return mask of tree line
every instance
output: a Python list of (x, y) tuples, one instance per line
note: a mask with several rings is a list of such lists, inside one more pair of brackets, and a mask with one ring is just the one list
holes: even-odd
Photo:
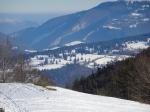
[(135, 57), (131, 58), (121, 61), (115, 63), (107, 66), (103, 68), (99, 68), (97, 72), (93, 74), (86, 78), (82, 77), (80, 80), (76, 80), (73, 85), (71, 89), (75, 90), (88, 93), (100, 95), (104, 95), (114, 97), (142, 102), (150, 104), (150, 48), (146, 49), (148, 50), (145, 50), (139, 54)]

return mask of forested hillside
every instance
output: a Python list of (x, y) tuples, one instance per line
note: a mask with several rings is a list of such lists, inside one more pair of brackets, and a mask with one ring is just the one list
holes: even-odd
[(137, 57), (127, 59), (123, 61), (117, 62), (114, 64), (108, 65), (105, 67), (101, 69), (98, 69), (98, 71), (90, 76), (86, 78), (81, 78), (80, 80), (76, 80), (72, 88), (75, 90), (84, 92), (89, 93), (95, 94), (104, 95), (121, 98), (131, 100), (147, 103), (150, 103), (150, 48), (146, 49), (148, 50), (145, 50), (136, 56)]

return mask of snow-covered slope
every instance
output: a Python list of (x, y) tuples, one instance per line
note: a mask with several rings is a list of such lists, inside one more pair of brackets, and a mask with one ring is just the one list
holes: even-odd
[(149, 39), (147, 42), (141, 41), (132, 41), (126, 42), (122, 45), (125, 47), (122, 49), (127, 50), (134, 50), (145, 49), (149, 47), (149, 43), (148, 45), (149, 41), (148, 43)]
[(75, 41), (65, 44), (65, 46), (72, 46), (84, 43), (85, 42), (78, 41)]
[[(111, 55), (107, 54), (107, 55), (89, 54), (85, 54), (77, 53), (76, 54), (74, 52), (71, 54), (75, 54), (72, 56), (71, 57), (68, 53), (68, 55), (66, 55), (66, 59), (63, 58), (65, 57), (56, 57), (45, 55), (37, 55), (34, 57), (30, 59), (30, 64), (32, 68), (35, 68), (42, 71), (43, 70), (51, 70), (61, 68), (64, 66), (68, 65), (69, 64), (73, 64), (77, 63), (81, 65), (85, 65), (83, 66), (90, 68), (94, 68), (95, 66), (100, 67), (107, 65), (109, 63), (110, 63), (114, 62), (118, 60), (118, 61), (123, 60), (130, 57), (131, 56), (123, 55)], [(62, 56), (62, 54), (58, 54), (61, 56)], [(75, 50), (71, 50), (73, 51)]]
[(6, 112), (150, 112), (150, 107), (149, 105), (141, 104), (136, 102), (119, 99), (115, 98), (100, 96), (92, 95), (73, 91), (57, 87), (51, 87), (57, 89), (55, 90), (50, 90), (31, 84), (10, 83), (6, 83), (8, 84), (0, 84), (0, 107), (4, 108)]

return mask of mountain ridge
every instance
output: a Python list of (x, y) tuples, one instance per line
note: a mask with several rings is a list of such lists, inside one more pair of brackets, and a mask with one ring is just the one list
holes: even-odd
[(138, 34), (147, 33), (150, 25), (149, 19), (150, 17), (149, 9), (150, 10), (150, 1), (134, 2), (131, 4), (127, 4), (127, 2), (122, 1), (118, 1), (116, 2), (105, 2), (93, 8), (83, 11), (59, 17), (54, 18), (49, 20), (40, 26), (35, 28), (24, 30), (12, 34), (11, 37), (17, 41), (16, 43), (23, 43), (27, 46), (37, 49), (42, 49), (54, 46), (63, 45), (70, 42), (75, 41), (82, 41), (86, 42), (99, 41), (107, 40), (129, 36), (138, 35)]

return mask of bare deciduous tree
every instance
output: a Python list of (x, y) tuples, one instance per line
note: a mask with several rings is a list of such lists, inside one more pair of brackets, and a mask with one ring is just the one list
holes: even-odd
[(2, 73), (2, 80), (4, 84), (6, 81), (7, 76), (7, 72), (9, 68), (10, 65), (12, 52), (11, 51), (11, 44), (9, 40), (8, 41), (8, 37), (3, 43), (1, 46), (1, 50), (0, 61)]

